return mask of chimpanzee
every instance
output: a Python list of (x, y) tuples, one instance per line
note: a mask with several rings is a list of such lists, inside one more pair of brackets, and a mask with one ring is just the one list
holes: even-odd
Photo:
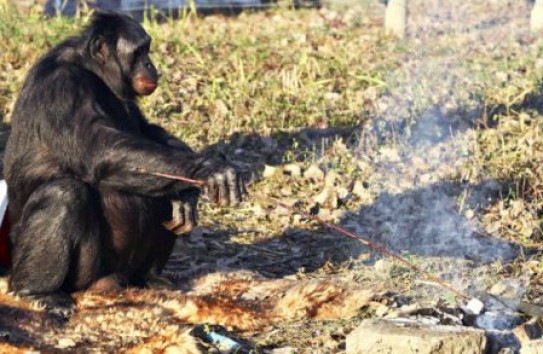
[(196, 207), (199, 191), (189, 184), (160, 178), (145, 172), (159, 172), (185, 176), (205, 182), (204, 192), (212, 200), (222, 205), (232, 205), (240, 202), (246, 192), (241, 173), (223, 157), (199, 155), (161, 128), (148, 122), (138, 107), (136, 98), (152, 93), (157, 86), (158, 74), (149, 56), (151, 38), (137, 22), (125, 15), (101, 12), (94, 15), (90, 24), (80, 35), (66, 40), (46, 53), (31, 70), (18, 97), (12, 117), (12, 130), (5, 153), (5, 172), (10, 200), (9, 217), (11, 225), (12, 266), (9, 284), (11, 290), (41, 303), (53, 313), (68, 314), (73, 306), (69, 292), (96, 287), (118, 288), (128, 285), (161, 288), (172, 284), (159, 276), (173, 248), (176, 233), (187, 231), (196, 224)]

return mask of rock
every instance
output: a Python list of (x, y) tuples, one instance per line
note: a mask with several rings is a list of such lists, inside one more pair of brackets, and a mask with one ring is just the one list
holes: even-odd
[(538, 339), (540, 340), (531, 341), (523, 345), (520, 350), (520, 354), (543, 354), (543, 339)]
[(494, 353), (503, 354), (508, 353), (508, 350), (512, 351), (512, 353), (518, 353), (521, 347), (520, 343), (517, 338), (512, 332), (507, 330), (503, 331), (499, 330), (486, 330), (486, 338), (488, 343), (486, 350), (487, 353)]
[(532, 319), (515, 328), (513, 331), (519, 341), (523, 344), (529, 343), (533, 340), (539, 339), (543, 337), (543, 324), (540, 320), (536, 319)]
[(472, 315), (480, 315), (484, 308), (484, 303), (478, 299), (476, 298), (472, 298), (465, 306), (461, 306), (461, 308), (464, 312), (464, 313)]
[(424, 325), (414, 320), (364, 320), (361, 325), (346, 337), (346, 354), (369, 354), (373, 353), (400, 354), (407, 354), (411, 353), (424, 354), (475, 354), (484, 353), (486, 345), (486, 339), (484, 331), (468, 327), (435, 325)]

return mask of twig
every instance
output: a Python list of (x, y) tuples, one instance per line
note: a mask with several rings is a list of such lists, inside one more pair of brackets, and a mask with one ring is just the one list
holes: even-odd
[[(277, 206), (281, 207), (293, 213), (297, 213), (332, 229), (346, 236), (356, 240), (380, 253), (391, 257), (406, 265), (415, 272), (440, 285), (464, 300), (469, 301), (471, 298), (455, 289), (448, 283), (439, 278), (438, 277), (423, 270), (405, 258), (390, 251), (354, 233), (324, 220), (319, 217), (297, 208), (292, 207), (280, 201), (273, 198), (260, 195), (256, 193), (252, 193), (248, 195), (255, 199)], [(183, 176), (154, 172), (149, 172), (142, 169), (138, 169), (139, 172), (157, 176), (160, 177), (180, 181), (200, 187), (206, 184), (202, 181), (188, 178)]]

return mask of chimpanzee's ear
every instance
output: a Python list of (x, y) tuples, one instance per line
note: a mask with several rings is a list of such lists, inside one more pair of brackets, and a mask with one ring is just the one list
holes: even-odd
[(90, 44), (90, 54), (92, 58), (102, 65), (105, 63), (108, 52), (107, 42), (104, 36), (100, 35), (96, 35), (91, 39)]

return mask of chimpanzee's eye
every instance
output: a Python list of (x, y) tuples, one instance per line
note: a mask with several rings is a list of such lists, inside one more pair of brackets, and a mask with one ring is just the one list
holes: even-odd
[(141, 56), (145, 54), (145, 47), (141, 46), (137, 48), (134, 53), (134, 57), (136, 58)]

